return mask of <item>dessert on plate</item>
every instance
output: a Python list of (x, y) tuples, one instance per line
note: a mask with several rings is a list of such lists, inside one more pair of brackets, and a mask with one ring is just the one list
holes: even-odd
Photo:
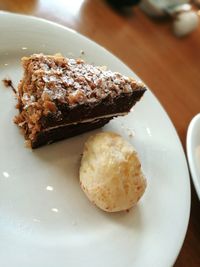
[(146, 89), (142, 83), (121, 74), (117, 72), (113, 72), (102, 67), (90, 65), (79, 59), (68, 59), (59, 54), (53, 55), (34, 54), (29, 57), (22, 58), (22, 63), (24, 71), (23, 77), (19, 84), (17, 94), (18, 102), (17, 106), (19, 113), (14, 120), (15, 122), (23, 131), (25, 138), (33, 149), (59, 140), (77, 135), (87, 131), (101, 127), (107, 123), (114, 117), (126, 115), (135, 103), (140, 100)]
[(136, 204), (142, 196), (146, 188), (146, 179), (141, 169), (141, 164), (136, 151), (135, 150), (132, 145), (125, 140), (118, 134), (111, 132), (102, 132), (90, 137), (85, 143), (79, 174), (81, 187), (91, 202), (103, 210), (109, 212), (114, 212), (128, 210)]

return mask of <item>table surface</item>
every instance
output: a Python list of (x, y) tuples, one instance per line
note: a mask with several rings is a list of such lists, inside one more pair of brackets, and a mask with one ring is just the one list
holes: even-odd
[[(171, 118), (176, 128), (185, 150), (187, 126), (194, 115), (200, 112), (200, 83), (199, 79), (200, 65), (200, 27), (194, 32), (185, 38), (179, 39), (174, 36), (171, 31), (171, 23), (168, 19), (160, 20), (153, 20), (148, 17), (138, 8), (133, 8), (120, 12), (115, 10), (102, 0), (13, 0), (0, 0), (0, 10), (8, 10), (14, 12), (29, 14), (48, 19), (72, 28), (94, 40), (109, 50), (123, 61), (143, 79), (163, 105)], [(190, 221), (186, 237), (181, 251), (174, 266), (179, 267), (187, 266), (194, 267), (200, 266), (200, 204), (192, 184), (192, 199)]]

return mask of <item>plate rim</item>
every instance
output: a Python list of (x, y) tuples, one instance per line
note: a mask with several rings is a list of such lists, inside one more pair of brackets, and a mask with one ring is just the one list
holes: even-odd
[(191, 176), (195, 189), (199, 199), (200, 201), (200, 192), (199, 187), (200, 189), (200, 184), (198, 176), (198, 172), (197, 171), (194, 163), (194, 159), (192, 145), (192, 139), (194, 132), (195, 127), (198, 122), (200, 123), (200, 113), (199, 113), (194, 116), (189, 124), (187, 132), (186, 143), (187, 156), (188, 160), (189, 167), (191, 174)]

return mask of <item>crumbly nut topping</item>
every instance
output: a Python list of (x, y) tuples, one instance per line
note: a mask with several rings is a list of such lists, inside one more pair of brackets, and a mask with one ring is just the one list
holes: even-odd
[(28, 68), (28, 72), (32, 74), (30, 78), (31, 79), (31, 83), (28, 88), (23, 88), (22, 96), (22, 102), (26, 102), (28, 106), (35, 102), (40, 98), (45, 99), (47, 98), (51, 101), (57, 99), (58, 101), (67, 103), (71, 106), (83, 103), (92, 103), (111, 95), (113, 98), (122, 92), (126, 93), (130, 93), (139, 86), (138, 85), (135, 80), (122, 75), (116, 72), (112, 72), (103, 68), (87, 64), (81, 59), (68, 59), (61, 56), (45, 56), (41, 54), (35, 54), (30, 57), (23, 59), (24, 65)]
[(20, 114), (14, 120), (19, 126), (23, 128), (27, 138), (33, 140), (35, 136), (35, 134), (41, 130), (40, 120), (42, 116), (46, 116), (50, 113), (56, 113), (60, 112), (57, 107), (54, 101), (67, 104), (69, 107), (73, 107), (79, 104), (88, 103), (88, 104), (97, 103), (108, 96), (115, 97), (123, 93), (130, 93), (142, 85), (133, 80), (116, 72), (112, 72), (104, 67), (97, 67), (86, 63), (81, 59), (68, 59), (58, 54), (54, 56), (48, 56), (41, 54), (35, 54), (31, 56), (23, 58), (22, 61), (24, 69), (24, 76), (18, 87), (18, 102), (17, 107), (20, 111)]

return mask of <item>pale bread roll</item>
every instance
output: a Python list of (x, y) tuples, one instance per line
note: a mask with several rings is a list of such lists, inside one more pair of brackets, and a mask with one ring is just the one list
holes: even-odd
[(135, 204), (136, 204), (143, 194), (146, 187), (146, 180), (141, 170), (141, 165), (136, 152), (131, 144), (126, 141), (118, 134), (110, 132), (102, 132), (90, 137), (87, 141), (86, 141), (81, 162), (80, 171), (80, 183), (83, 190), (86, 194), (88, 198), (100, 208), (105, 211), (110, 212), (115, 212), (129, 209)]

